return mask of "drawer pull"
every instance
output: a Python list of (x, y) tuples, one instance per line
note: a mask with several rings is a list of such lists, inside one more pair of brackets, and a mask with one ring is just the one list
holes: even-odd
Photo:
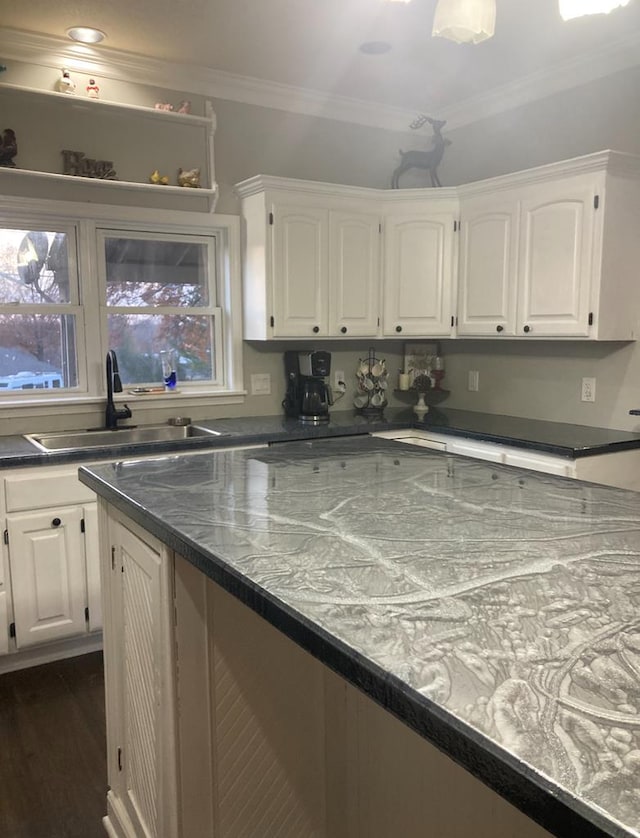
[(57, 517), (53, 519), (51, 523), (52, 527), (58, 527), (60, 526), (62, 522), (60, 518)]

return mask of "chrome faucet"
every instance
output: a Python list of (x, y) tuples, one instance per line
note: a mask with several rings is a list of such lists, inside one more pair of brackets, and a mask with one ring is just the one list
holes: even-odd
[(122, 385), (119, 373), (116, 354), (113, 350), (109, 350), (106, 357), (107, 402), (105, 416), (105, 427), (110, 430), (116, 430), (118, 427), (118, 421), (132, 417), (132, 412), (126, 404), (120, 409), (116, 408), (113, 399), (113, 394), (122, 392)]

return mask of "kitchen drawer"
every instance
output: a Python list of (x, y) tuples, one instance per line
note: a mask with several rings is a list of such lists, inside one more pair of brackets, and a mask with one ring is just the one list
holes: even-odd
[(48, 469), (44, 472), (38, 469), (31, 469), (5, 477), (4, 482), (7, 512), (13, 512), (53, 507), (61, 505), (95, 502), (96, 498), (95, 493), (79, 482), (77, 474), (77, 467), (69, 469), (52, 470)]
[(448, 440), (446, 446), (447, 453), (450, 453), (498, 463), (504, 462), (504, 455), (501, 447), (493, 444), (455, 439)]
[(549, 474), (568, 477), (575, 477), (575, 466), (574, 461), (557, 456), (531, 453), (519, 452), (508, 450), (505, 454), (505, 464), (531, 470), (540, 471)]

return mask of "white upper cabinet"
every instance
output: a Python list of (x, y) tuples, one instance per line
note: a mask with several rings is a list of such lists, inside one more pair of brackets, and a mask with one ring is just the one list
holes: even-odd
[(461, 187), (461, 239), (457, 334), (461, 336), (493, 336), (548, 339), (635, 340), (638, 335), (640, 300), (637, 266), (640, 262), (640, 159), (613, 152), (600, 153)]
[(471, 198), (463, 203), (461, 215), (461, 230), (457, 333), (461, 335), (511, 336), (515, 334), (516, 286), (518, 247), (518, 200), (506, 196)]
[(273, 234), (271, 275), (273, 283), (273, 334), (278, 337), (323, 336), (328, 335), (328, 214), (326, 210), (301, 207), (287, 204), (273, 204), (270, 217)]
[(330, 257), (329, 320), (331, 334), (345, 336), (376, 336), (378, 329), (379, 319), (380, 265), (380, 219), (378, 215), (350, 212), (333, 212), (329, 213), (329, 253)]
[(371, 191), (276, 178), (257, 177), (238, 185), (237, 190), (242, 198), (242, 213), (245, 224), (243, 277), (244, 281), (244, 338), (258, 340), (285, 338), (375, 337), (379, 334), (381, 219), (374, 202), (361, 194)]
[(532, 336), (573, 336), (588, 337), (590, 333), (591, 287), (593, 279), (593, 262), (598, 194), (603, 188), (599, 178), (588, 175), (567, 182), (551, 183), (524, 189), (521, 207), (518, 316), (517, 333)]
[(238, 185), (245, 228), (244, 275), (245, 339), (356, 337), (477, 337), (542, 339), (636, 340), (640, 321), (640, 283), (637, 279), (640, 251), (640, 157), (606, 151), (454, 188), (391, 190), (370, 189), (258, 176)]
[(407, 214), (389, 214), (385, 221), (385, 257), (383, 315), (383, 335), (388, 336), (449, 336), (452, 332), (454, 273), (454, 226), (458, 217), (454, 209), (450, 211), (418, 211)]

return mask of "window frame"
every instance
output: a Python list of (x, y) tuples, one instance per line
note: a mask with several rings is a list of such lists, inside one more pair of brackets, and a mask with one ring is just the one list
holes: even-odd
[[(96, 237), (98, 261), (98, 285), (100, 296), (100, 305), (102, 344), (109, 349), (108, 318), (110, 314), (137, 315), (175, 315), (188, 314), (211, 318), (213, 339), (212, 349), (214, 362), (212, 380), (202, 381), (179, 381), (180, 390), (194, 392), (200, 390), (210, 391), (221, 387), (224, 383), (223, 347), (222, 334), (223, 327), (222, 308), (217, 305), (219, 289), (217, 279), (221, 274), (223, 264), (220, 258), (220, 241), (216, 234), (203, 235), (194, 233), (188, 234), (167, 231), (164, 227), (155, 227), (149, 224), (150, 229), (136, 230), (100, 226), (96, 227)], [(151, 240), (202, 244), (206, 246), (208, 271), (207, 280), (209, 303), (201, 306), (112, 306), (107, 304), (107, 264), (105, 256), (105, 241), (110, 238), (127, 238), (142, 241)], [(160, 379), (154, 382), (144, 382), (145, 385), (160, 384)]]
[[(190, 382), (178, 393), (151, 395), (140, 398), (127, 393), (116, 397), (117, 401), (127, 401), (144, 422), (142, 411), (150, 411), (180, 402), (181, 407), (243, 403), (247, 394), (243, 384), (240, 220), (238, 216), (206, 212), (173, 211), (116, 205), (78, 203), (62, 200), (3, 197), (0, 201), (0, 225), (19, 229), (74, 230), (77, 268), (77, 308), (80, 319), (76, 321), (77, 341), (78, 386), (74, 388), (24, 391), (14, 390), (0, 394), (0, 411), (11, 410), (13, 416), (35, 417), (77, 414), (78, 406), (102, 403), (106, 396), (104, 361), (107, 349), (106, 316), (101, 312), (100, 269), (97, 234), (98, 229), (116, 230), (125, 234), (137, 232), (162, 231), (169, 235), (216, 237), (216, 305), (219, 327), (214, 330), (218, 363), (218, 383)], [(58, 314), (66, 303), (48, 306)], [(17, 309), (13, 306), (2, 306), (3, 310)]]

